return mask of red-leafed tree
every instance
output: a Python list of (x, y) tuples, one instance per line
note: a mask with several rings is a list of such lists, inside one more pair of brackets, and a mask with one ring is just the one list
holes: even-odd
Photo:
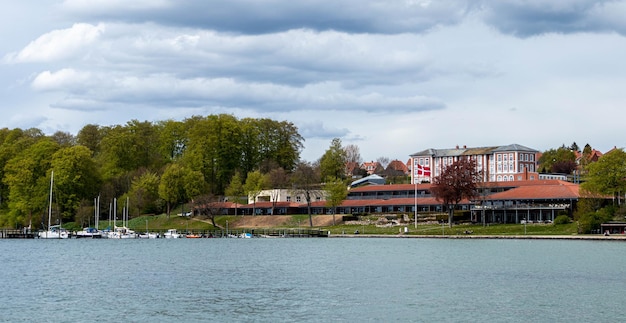
[(459, 202), (465, 199), (472, 199), (478, 196), (477, 185), (481, 180), (481, 174), (476, 165), (476, 161), (470, 158), (460, 157), (458, 160), (447, 166), (443, 170), (440, 176), (434, 177), (431, 192), (437, 200), (442, 202), (448, 209), (448, 223), (451, 228), (454, 212)]

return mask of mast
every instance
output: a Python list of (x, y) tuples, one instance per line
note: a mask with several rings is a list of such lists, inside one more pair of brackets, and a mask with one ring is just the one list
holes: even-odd
[(48, 213), (49, 217), (48, 222), (48, 231), (50, 231), (51, 222), (52, 210), (52, 204), (53, 196), (52, 198), (53, 188), (53, 171), (51, 171), (50, 191), (49, 198), (49, 204)]

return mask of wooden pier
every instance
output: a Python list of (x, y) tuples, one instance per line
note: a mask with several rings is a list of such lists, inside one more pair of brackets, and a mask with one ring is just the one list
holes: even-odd
[(33, 232), (27, 229), (18, 230), (16, 229), (2, 229), (4, 230), (0, 230), (0, 239), (33, 239), (37, 236), (37, 232)]

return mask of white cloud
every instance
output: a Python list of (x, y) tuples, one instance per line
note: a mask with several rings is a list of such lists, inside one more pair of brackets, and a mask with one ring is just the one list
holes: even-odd
[(76, 23), (71, 28), (59, 30), (54, 30), (43, 35), (28, 44), (27, 46), (17, 53), (11, 53), (5, 56), (5, 61), (16, 63), (35, 62), (47, 62), (79, 56), (86, 46), (96, 41), (105, 30), (104, 24), (95, 25), (80, 23)]
[(37, 90), (61, 90), (69, 92), (73, 89), (77, 92), (77, 88), (84, 88), (91, 79), (90, 73), (77, 71), (68, 67), (55, 72), (46, 71), (42, 72), (36, 76), (32, 83), (32, 87)]

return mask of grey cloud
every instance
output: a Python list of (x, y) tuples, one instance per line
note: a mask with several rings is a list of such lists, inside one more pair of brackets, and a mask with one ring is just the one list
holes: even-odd
[(111, 4), (101, 5), (94, 4), (90, 6), (76, 5), (76, 1), (66, 1), (63, 8), (69, 14), (83, 19), (115, 21), (134, 23), (153, 22), (159, 24), (194, 27), (249, 34), (273, 33), (292, 29), (335, 30), (357, 33), (391, 33), (420, 32), (438, 25), (454, 24), (460, 21), (469, 11), (472, 6), (471, 1), (461, 0), (436, 1), (424, 0), (387, 0), (365, 1), (358, 0), (336, 1), (325, 0), (317, 1), (308, 0), (292, 1), (271, 0), (263, 1), (230, 0), (222, 1), (171, 0), (165, 5), (130, 6), (120, 1), (120, 7)]
[(624, 34), (626, 29), (621, 21), (608, 19), (614, 10), (626, 13), (624, 1), (606, 0), (599, 1), (595, 0), (522, 1), (516, 0), (485, 2), (483, 7), (485, 15), (485, 22), (493, 26), (503, 33), (523, 37), (549, 33), (606, 32), (612, 31)]

